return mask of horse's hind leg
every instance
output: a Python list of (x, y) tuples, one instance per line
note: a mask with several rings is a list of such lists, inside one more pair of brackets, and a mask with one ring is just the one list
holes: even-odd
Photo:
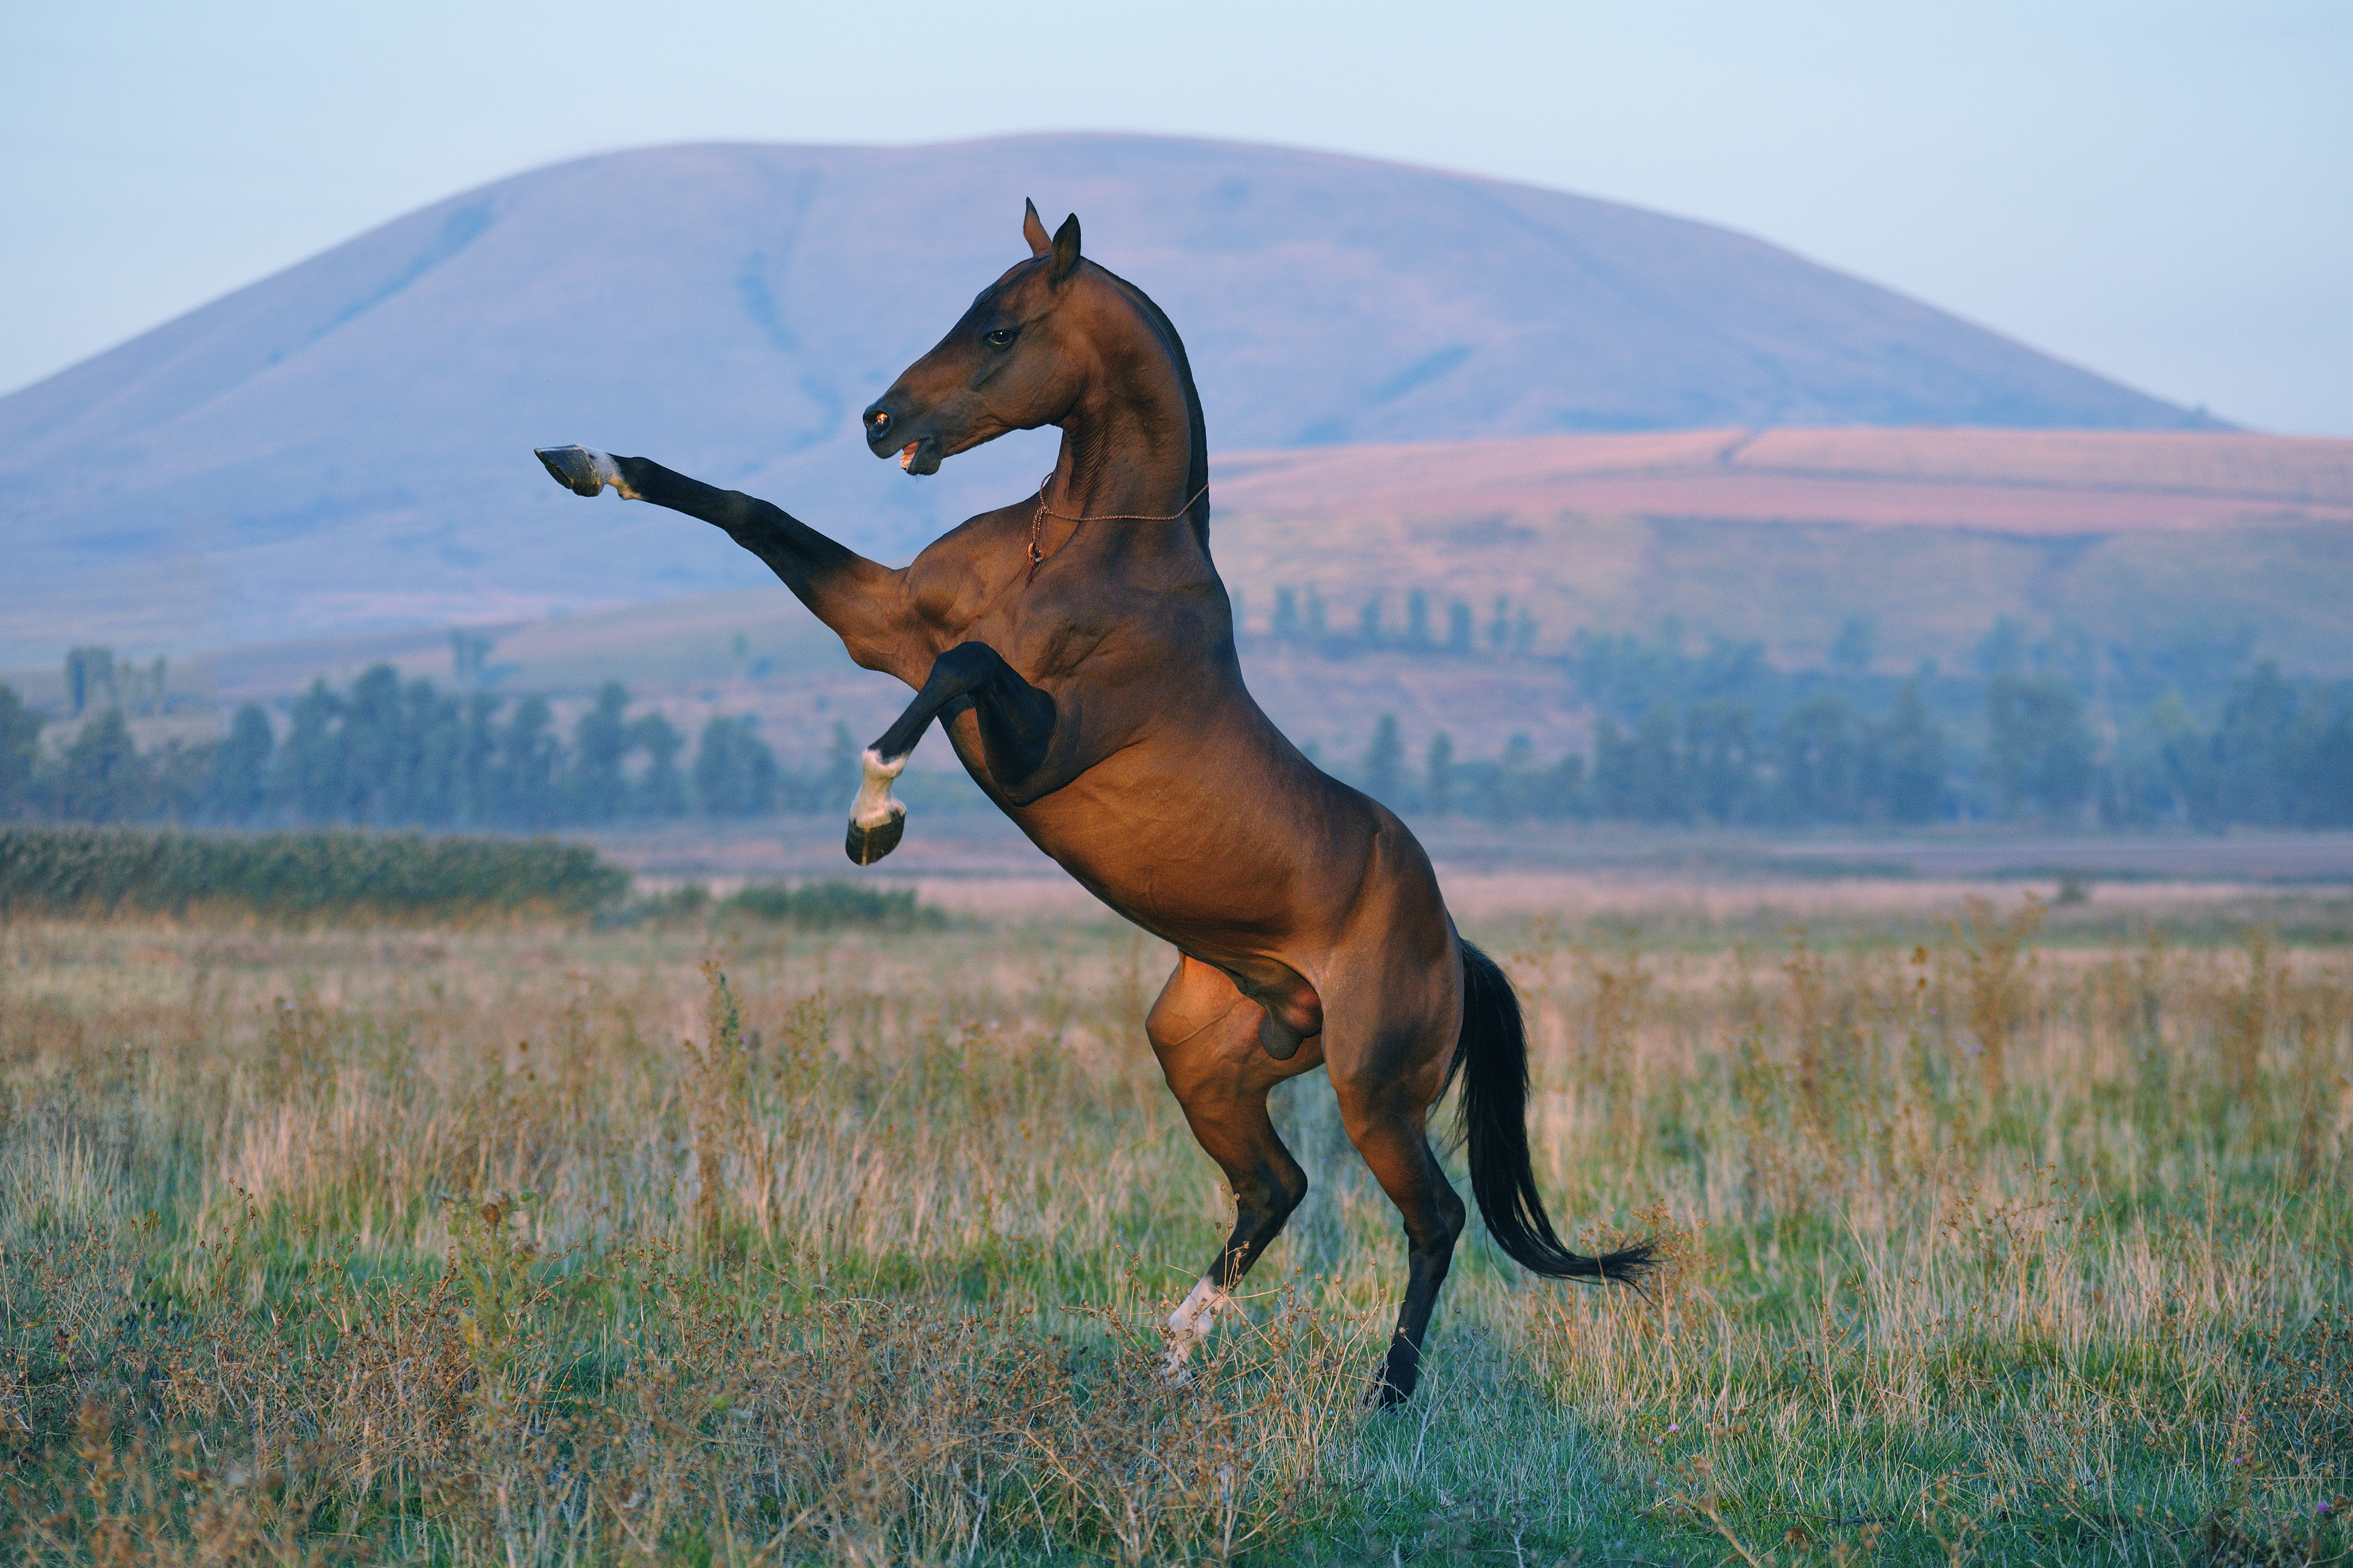
[(1147, 1036), (1198, 1142), (1219, 1166), (1236, 1197), (1236, 1221), (1225, 1247), (1169, 1321), (1173, 1338), (1167, 1371), (1180, 1378), (1189, 1351), (1208, 1333), (1215, 1314), (1306, 1194), (1308, 1180), (1280, 1138), (1268, 1113), (1268, 1093), (1274, 1084), (1316, 1066), (1321, 1052), (1311, 1047), (1281, 1063), (1268, 1057), (1258, 1035), (1264, 1009), (1240, 994), (1222, 972), (1187, 957), (1181, 959), (1147, 1019)]
[(1384, 1408), (1409, 1398), (1418, 1384), (1421, 1345), (1467, 1214), (1428, 1142), (1425, 1117), (1441, 1082), (1443, 1050), (1423, 1048), (1406, 1037), (1333, 1062), (1331, 1074), (1347, 1134), (1384, 1190), (1401, 1213), (1409, 1246), (1408, 1286), (1374, 1395)]

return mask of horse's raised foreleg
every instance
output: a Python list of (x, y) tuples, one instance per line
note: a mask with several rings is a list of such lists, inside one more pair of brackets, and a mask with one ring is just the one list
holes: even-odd
[(851, 658), (861, 666), (908, 677), (913, 622), (898, 587), (902, 574), (859, 555), (768, 502), (739, 491), (720, 489), (641, 458), (617, 457), (575, 446), (536, 449), (536, 454), (552, 476), (579, 495), (595, 496), (608, 485), (625, 499), (643, 500), (700, 519), (723, 530), (741, 546), (759, 557), (821, 621), (841, 637)]
[(1315, 1052), (1285, 1063), (1273, 1061), (1261, 1045), (1259, 1028), (1265, 1009), (1242, 995), (1223, 972), (1183, 957), (1147, 1018), (1147, 1035), (1197, 1141), (1219, 1165), (1235, 1196), (1237, 1216), (1225, 1247), (1170, 1319), (1169, 1375), (1181, 1380), (1190, 1351), (1208, 1335), (1215, 1315), (1306, 1194), (1308, 1180), (1276, 1132), (1268, 1111), (1268, 1093), (1274, 1084), (1314, 1066)]
[(890, 795), (890, 788), (931, 723), (944, 711), (968, 702), (976, 712), (989, 774), (1002, 787), (1015, 787), (1037, 773), (1044, 762), (1055, 726), (1055, 706), (1050, 695), (1029, 683), (987, 644), (965, 642), (939, 655), (913, 700), (897, 720), (862, 755), (864, 779), (853, 806), (846, 846), (848, 856), (858, 865), (872, 864), (895, 847), (903, 832), (904, 805)]

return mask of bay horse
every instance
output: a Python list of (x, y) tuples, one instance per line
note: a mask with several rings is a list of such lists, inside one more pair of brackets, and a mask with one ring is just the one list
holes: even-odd
[(1043, 850), (1112, 910), (1177, 948), (1179, 959), (1149, 1014), (1145, 1033), (1193, 1133), (1231, 1185), (1237, 1217), (1226, 1245), (1170, 1320), (1172, 1377), (1303, 1196), (1309, 1183), (1269, 1120), (1270, 1089), (1320, 1065), (1327, 1067), (1348, 1137), (1402, 1216), (1409, 1261), (1405, 1294), (1372, 1395), (1388, 1407), (1416, 1389), (1424, 1333), (1467, 1215), (1428, 1140), (1427, 1117), (1457, 1076), (1471, 1184), (1490, 1234), (1510, 1257), (1539, 1276), (1600, 1280), (1637, 1279), (1651, 1259), (1647, 1245), (1584, 1257), (1559, 1241), (1537, 1192), (1525, 1136), (1526, 1045), (1519, 1004), (1502, 969), (1456, 932), (1425, 850), (1389, 808), (1319, 771), (1262, 712), (1243, 683), (1228, 595), (1208, 552), (1208, 457), (1202, 408), (1177, 331), (1143, 291), (1082, 256), (1075, 215), (1050, 237), (1032, 204), (1022, 226), (1031, 254), (982, 290), (957, 323), (861, 415), (868, 447), (915, 476), (1011, 430), (1060, 426), (1055, 468), (1032, 497), (967, 520), (896, 571), (863, 558), (765, 500), (686, 478), (647, 459), (565, 446), (536, 453), (554, 477), (585, 497), (607, 488), (712, 523), (767, 564), (863, 667), (896, 675), (918, 694), (865, 754), (846, 848), (860, 866), (889, 853), (904, 828), (891, 784), (934, 718), (978, 786)]

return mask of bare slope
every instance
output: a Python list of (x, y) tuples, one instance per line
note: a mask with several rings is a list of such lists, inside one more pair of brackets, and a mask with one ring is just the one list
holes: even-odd
[(902, 556), (940, 526), (1031, 483), (1049, 441), (1012, 441), (918, 484), (870, 459), (855, 439), (854, 413), (955, 318), (974, 289), (1021, 254), (1015, 225), (1023, 195), (1082, 215), (1090, 252), (1152, 291), (1187, 336), (1218, 450), (1691, 426), (1934, 423), (1994, 426), (2187, 427), (2197, 417), (1916, 303), (1735, 233), (1597, 201), (1443, 174), (1273, 149), (1135, 138), (1047, 137), (905, 149), (696, 146), (618, 153), (535, 172), (452, 197), (225, 299), (0, 402), (0, 473), (12, 559), (0, 588), (0, 662), (43, 660), (72, 640), (164, 648), (280, 634), (512, 617), (748, 584), (751, 569), (723, 539), (684, 534), (638, 508), (584, 506), (546, 484), (527, 448), (573, 439), (638, 452), (770, 496), (879, 553)]
[(1411, 590), (1485, 608), (1497, 594), (1530, 609), (1548, 647), (1578, 627), (1648, 630), (1671, 615), (1694, 630), (1762, 640), (1781, 659), (1817, 663), (1849, 616), (1871, 616), (1891, 668), (1962, 658), (1997, 616), (2074, 621), (2107, 643), (2253, 631), (2260, 648), (2310, 671), (2353, 672), (2353, 443), (2242, 435), (1842, 429), (1564, 437), (1249, 455), (1219, 468), (1217, 545), (1222, 573), (1246, 594), (1249, 620), (1262, 626), (1281, 584), (1321, 593), (1335, 626), (1354, 624), (1366, 598), (1378, 594), (1394, 626)]

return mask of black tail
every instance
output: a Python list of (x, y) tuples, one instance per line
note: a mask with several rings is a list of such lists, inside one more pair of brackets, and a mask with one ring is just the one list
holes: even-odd
[(1590, 1258), (1572, 1251), (1559, 1240), (1543, 1205), (1533, 1173), (1525, 1127), (1528, 1068), (1526, 1038), (1521, 1010), (1509, 979), (1493, 961), (1466, 942), (1461, 946), (1465, 988), (1462, 1028), (1451, 1072), (1461, 1078), (1459, 1121), (1466, 1142), (1472, 1191), (1490, 1234), (1509, 1256), (1529, 1270), (1547, 1278), (1638, 1280), (1653, 1261), (1653, 1246), (1646, 1242)]

